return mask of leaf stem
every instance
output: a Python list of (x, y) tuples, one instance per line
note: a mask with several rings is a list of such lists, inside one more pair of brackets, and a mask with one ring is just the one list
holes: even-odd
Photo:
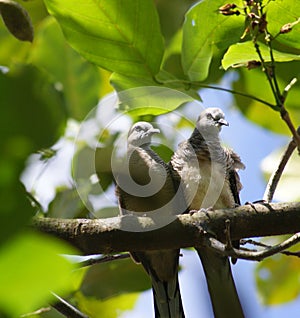
[(204, 84), (201, 83), (196, 81), (178, 80), (167, 80), (169, 81), (164, 81), (164, 84), (175, 83), (181, 83), (187, 85), (189, 85), (189, 87), (201, 88), (205, 88), (209, 89), (218, 90), (245, 97), (251, 99), (255, 100), (270, 107), (275, 110), (278, 111), (280, 110), (277, 106), (272, 104), (253, 95), (225, 88), (217, 86)]
[[(254, 45), (257, 53), (261, 62), (263, 67), (263, 71), (266, 75), (271, 89), (274, 97), (276, 101), (276, 105), (279, 106), (279, 102), (280, 102), (277, 97), (277, 94), (272, 80), (272, 76), (270, 74), (268, 70), (268, 68), (262, 55), (258, 44), (257, 42), (254, 42)], [(272, 72), (274, 71), (272, 68)]]

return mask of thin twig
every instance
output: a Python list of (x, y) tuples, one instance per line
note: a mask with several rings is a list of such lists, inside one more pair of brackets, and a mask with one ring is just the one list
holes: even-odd
[(271, 40), (268, 40), (267, 42), (269, 49), (270, 53), (271, 63), (272, 72), (271, 76), (273, 79), (275, 87), (276, 95), (279, 100), (282, 100), (282, 98), (278, 83), (275, 71), (275, 61), (272, 47)]
[(107, 255), (103, 256), (102, 254), (90, 256), (92, 257), (79, 263), (79, 266), (82, 267), (90, 266), (95, 264), (108, 262), (121, 259), (125, 259), (130, 257), (130, 254), (128, 253), (122, 253), (124, 254)]
[(271, 247), (266, 248), (261, 251), (246, 251), (234, 248), (230, 250), (226, 249), (226, 244), (224, 244), (212, 237), (208, 237), (205, 241), (205, 243), (208, 247), (212, 248), (216, 251), (223, 255), (225, 255), (237, 258), (255, 261), (260, 261), (266, 258), (281, 252), (300, 242), (300, 233), (296, 233), (288, 239), (281, 243)]
[(300, 136), (295, 128), (295, 127), (292, 122), (288, 112), (287, 111), (284, 106), (283, 106), (280, 111), (282, 119), (285, 121), (291, 132), (293, 136), (295, 142), (296, 142), (298, 150), (299, 155), (300, 153)]
[(56, 299), (57, 300), (56, 303), (50, 305), (54, 308), (60, 313), (69, 318), (88, 318), (88, 316), (79, 311), (79, 310), (70, 304), (65, 300), (59, 296), (54, 293), (52, 293), (53, 295)]
[(263, 200), (267, 202), (272, 202), (274, 194), (285, 167), (291, 156), (296, 147), (296, 143), (293, 139), (288, 145), (287, 149), (285, 151), (277, 168), (276, 171), (274, 171), (269, 180), (263, 197)]
[[(241, 241), (240, 239), (240, 244), (250, 244), (266, 248), (270, 248), (271, 246), (261, 242), (250, 239), (242, 239)], [(285, 255), (288, 256), (294, 256), (300, 258), (300, 251), (296, 252), (286, 251), (281, 251), (280, 253)]]
[(50, 311), (51, 309), (51, 307), (43, 307), (33, 312), (27, 313), (20, 316), (21, 318), (30, 317), (37, 315), (39, 315)]
[(273, 83), (272, 78), (269, 73), (267, 65), (266, 65), (263, 57), (260, 51), (260, 49), (258, 43), (255, 42), (254, 45), (257, 53), (259, 57), (261, 63), (263, 67), (263, 70), (266, 75), (271, 89), (273, 93), (273, 95), (276, 101), (276, 105), (279, 106), (281, 103), (276, 93), (276, 91)]

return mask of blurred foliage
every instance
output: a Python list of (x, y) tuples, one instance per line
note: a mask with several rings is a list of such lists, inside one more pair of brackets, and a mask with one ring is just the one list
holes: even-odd
[(39, 234), (28, 232), (21, 232), (17, 235), (0, 249), (0, 269), (2, 274), (0, 278), (0, 307), (3, 312), (12, 317), (19, 316), (42, 306), (48, 301), (53, 300), (50, 291), (63, 294), (72, 290), (72, 277), (71, 272), (75, 267), (70, 262), (63, 258), (60, 254), (77, 253), (74, 249), (55, 239)]
[[(300, 261), (298, 257), (288, 256), (280, 254), (264, 260), (257, 265), (255, 272), (255, 276), (258, 288), (258, 292), (261, 300), (264, 305), (277, 305), (282, 303), (291, 301), (298, 297), (300, 290), (299, 284), (295, 283), (300, 279), (299, 265), (300, 267)], [(289, 238), (285, 236), (281, 236), (280, 238), (272, 239), (263, 239), (263, 243), (267, 243), (269, 245), (279, 244), (282, 240)], [(300, 246), (298, 244), (289, 250), (293, 252), (298, 252)]]
[(121, 260), (95, 265), (88, 270), (83, 281), (80, 289), (81, 289), (82, 294), (88, 297), (95, 297), (103, 300), (118, 295), (126, 293), (133, 293), (140, 292), (146, 289), (150, 288), (150, 281), (144, 274), (144, 270), (142, 266), (138, 266), (129, 259)]
[[(106, 217), (117, 215), (116, 202), (110, 205), (104, 199), (114, 197), (111, 162), (116, 146), (123, 144), (118, 138), (131, 122), (140, 119), (159, 122), (159, 116), (168, 113), (167, 121), (176, 128), (190, 128), (191, 124), (184, 118), (174, 120), (175, 110), (190, 101), (201, 100), (199, 89), (204, 85), (218, 83), (228, 71), (236, 73), (233, 89), (249, 96), (234, 95), (235, 104), (248, 119), (272, 131), (290, 135), (278, 112), (251, 97), (253, 96), (275, 106), (274, 96), (261, 68), (247, 69), (248, 62), (258, 61), (249, 33), (245, 31), (249, 23), (243, 12), (244, 1), (236, 1), (238, 7), (228, 14), (220, 14), (218, 9), (228, 1), (162, 0), (143, 0), (131, 1), (105, 0), (100, 3), (90, 0), (81, 2), (50, 0), (14, 1), (0, 0), (1, 15), (4, 22), (0, 24), (0, 95), (0, 145), (1, 149), (0, 168), (1, 227), (0, 238), (0, 266), (1, 272), (0, 311), (12, 316), (35, 310), (52, 299), (49, 290), (66, 295), (70, 301), (92, 317), (117, 317), (120, 312), (132, 308), (140, 291), (150, 288), (142, 269), (129, 260), (94, 266), (80, 274), (75, 287), (69, 274), (73, 266), (58, 254), (75, 252), (56, 240), (24, 230), (35, 210), (27, 199), (25, 190), (19, 179), (29, 155), (52, 146), (61, 138), (72, 139), (76, 145), (76, 153), (72, 163), (76, 178), (82, 182), (74, 189), (58, 187), (54, 198), (48, 208), (47, 216), (65, 218), (88, 217)], [(264, 1), (267, 12), (268, 30), (275, 38), (272, 42), (276, 64), (276, 76), (281, 92), (300, 71), (300, 22), (300, 2), (292, 0)], [(298, 296), (297, 260), (280, 256), (261, 262), (257, 269), (258, 289), (265, 304), (274, 304), (290, 300)], [(121, 100), (104, 104), (100, 113), (96, 110), (85, 122), (93, 121), (84, 140), (65, 130), (67, 121), (74, 118), (80, 124), (104, 96), (112, 91), (112, 84)], [(281, 199), (286, 199), (291, 187), (297, 189), (299, 160), (293, 159), (278, 190)], [(295, 123), (300, 122), (300, 87), (298, 82), (290, 91), (285, 105)], [(104, 205), (90, 214), (93, 203), (89, 195), (97, 196), (100, 187)], [(167, 161), (171, 154), (170, 147), (157, 146), (156, 150)], [(265, 61), (269, 64), (268, 48), (264, 47), (264, 38), (260, 35), (259, 42)], [(125, 120), (119, 125), (109, 126), (122, 112), (126, 112)], [(162, 141), (176, 142), (176, 135), (162, 133)], [(286, 34), (277, 34), (286, 23), (292, 23), (292, 30)], [(55, 311), (51, 310), (45, 317), (56, 317)], [(273, 155), (269, 161), (279, 161)], [(99, 141), (99, 130), (103, 135)], [(78, 162), (85, 162), (84, 168)], [(286, 263), (289, 270), (283, 270)], [(97, 124), (102, 129), (94, 129)], [(66, 169), (71, 169), (68, 161)], [(17, 39), (34, 42), (22, 42)], [(121, 91), (136, 88), (127, 92)]]

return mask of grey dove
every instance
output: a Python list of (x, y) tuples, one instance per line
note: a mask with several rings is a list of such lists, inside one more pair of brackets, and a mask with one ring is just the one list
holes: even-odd
[[(189, 139), (179, 144), (178, 149), (172, 157), (170, 164), (180, 177), (183, 185), (183, 191), (189, 210), (228, 208), (232, 208), (240, 204), (239, 193), (242, 187), (240, 181), (237, 170), (245, 168), (239, 156), (230, 149), (222, 147), (219, 136), (221, 127), (228, 124), (221, 109), (217, 108), (207, 108), (200, 115), (197, 121), (195, 129)], [(240, 318), (244, 316), (233, 278), (228, 257), (223, 256), (208, 248), (203, 247), (196, 249), (201, 260), (205, 275), (212, 304), (214, 315), (217, 318)]]
[[(128, 134), (127, 153), (127, 162), (129, 170), (127, 175), (123, 176), (123, 181), (116, 186), (116, 193), (119, 201), (120, 211), (122, 215), (138, 213), (150, 215), (156, 215), (155, 219), (158, 223), (160, 216), (168, 218), (174, 213), (174, 197), (178, 188), (169, 167), (150, 147), (151, 142), (151, 138), (155, 133), (159, 133), (159, 129), (154, 129), (150, 123), (144, 122), (138, 122), (132, 126)], [(179, 250), (174, 250), (136, 251), (130, 251), (132, 257), (137, 263), (141, 263), (149, 275), (151, 279), (154, 302), (155, 318), (180, 318), (184, 317), (183, 309), (179, 287), (178, 276)]]

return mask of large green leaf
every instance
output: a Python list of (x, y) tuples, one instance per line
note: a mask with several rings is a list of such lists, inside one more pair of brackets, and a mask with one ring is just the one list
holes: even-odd
[(111, 77), (112, 84), (118, 92), (118, 96), (120, 101), (119, 108), (120, 111), (129, 112), (131, 116), (137, 116), (150, 115), (157, 116), (174, 110), (184, 103), (200, 99), (198, 93), (192, 89), (188, 89), (178, 80), (170, 74), (166, 72), (162, 72), (159, 74), (159, 78), (163, 83), (165, 80), (165, 87), (150, 79), (127, 76), (115, 73)]
[(81, 121), (93, 107), (97, 104), (99, 97), (100, 76), (97, 67), (88, 62), (84, 59), (67, 44), (59, 26), (53, 18), (50, 17), (44, 20), (36, 35), (34, 50), (31, 51), (29, 59), (30, 62), (46, 71), (51, 75), (53, 82), (61, 84), (67, 108), (68, 116)]
[[(40, 148), (52, 146), (63, 131), (66, 119), (64, 110), (65, 106), (60, 94), (49, 81), (47, 77), (32, 66), (16, 68), (7, 74), (0, 73), (1, 109), (0, 123), (1, 131), (14, 138), (22, 138), (27, 141), (28, 152), (37, 150)], [(11, 149), (14, 144), (10, 144)]]
[(66, 293), (72, 288), (71, 272), (74, 266), (59, 254), (66, 253), (75, 253), (74, 249), (66, 245), (66, 244), (40, 234), (26, 232), (16, 237), (0, 249), (0, 270), (2, 274), (0, 276), (0, 308), (10, 316), (15, 317), (31, 312), (44, 305), (52, 299), (51, 291), (61, 294)]
[[(266, 7), (267, 16), (268, 24), (268, 30), (273, 36), (277, 35), (283, 25), (295, 22), (300, 16), (300, 2), (293, 0), (277, 0), (275, 1), (269, 1)], [(292, 48), (300, 49), (300, 24), (298, 24), (293, 27), (293, 29), (290, 33), (282, 34), (276, 39), (283, 44)]]
[(166, 87), (150, 86), (144, 86), (130, 89), (123, 91), (118, 94), (120, 102), (119, 107), (119, 111), (129, 112), (131, 116), (154, 115), (160, 115), (174, 110), (184, 103), (189, 102), (193, 102), (194, 98), (180, 91), (171, 89)]
[(133, 1), (107, 0), (97, 1), (89, 0), (75, 3), (71, 0), (60, 1), (58, 0), (45, 0), (49, 12), (55, 16), (60, 24), (66, 37), (73, 48), (74, 48), (87, 59), (101, 67), (105, 68), (111, 71), (134, 76), (151, 77), (156, 74), (159, 70), (163, 53), (163, 40), (160, 31), (158, 16), (152, 0), (139, 0)]
[(197, 0), (156, 0), (155, 3), (160, 19), (162, 32), (168, 45), (169, 42), (177, 31), (180, 30), (184, 21), (184, 16), (186, 12), (193, 4), (197, 2)]
[(226, 3), (222, 0), (213, 1), (205, 0), (200, 2), (189, 10), (186, 16), (183, 28), (182, 64), (185, 72), (192, 81), (202, 81), (207, 77), (210, 64), (214, 53), (214, 49), (222, 50), (239, 41), (244, 29), (244, 18), (240, 16), (225, 16), (218, 13), (218, 8)]
[[(249, 61), (259, 61), (259, 57), (254, 46), (253, 42), (247, 41), (248, 42), (238, 43), (230, 46), (223, 58), (222, 63), (223, 68), (226, 70), (230, 67), (247, 66)], [(278, 51), (273, 49), (273, 56), (276, 62), (286, 62), (296, 60), (300, 60), (300, 55), (287, 53)], [(270, 62), (271, 58), (269, 49), (265, 44), (260, 43), (259, 48), (263, 58), (264, 58), (265, 62)]]

